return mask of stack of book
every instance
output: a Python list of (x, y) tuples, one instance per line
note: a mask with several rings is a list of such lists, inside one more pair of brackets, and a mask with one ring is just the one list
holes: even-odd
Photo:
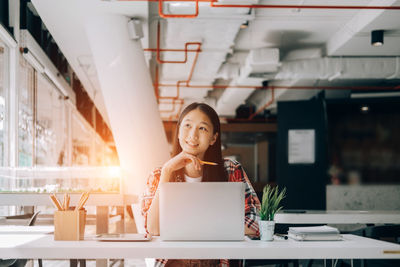
[(341, 240), (341, 236), (339, 230), (336, 228), (328, 226), (313, 226), (311, 227), (289, 227), (288, 236), (289, 238), (300, 241), (318, 241)]

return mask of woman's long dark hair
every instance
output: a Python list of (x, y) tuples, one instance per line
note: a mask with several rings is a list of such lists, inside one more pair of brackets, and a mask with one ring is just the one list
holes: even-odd
[[(173, 140), (173, 147), (172, 156), (174, 157), (182, 151), (178, 138), (179, 134), (179, 129), (183, 119), (190, 111), (197, 109), (204, 113), (210, 120), (213, 126), (213, 134), (218, 133), (215, 143), (208, 148), (205, 153), (204, 158), (205, 161), (215, 162), (219, 164), (215, 166), (209, 165), (203, 165), (203, 177), (202, 181), (208, 182), (213, 181), (227, 181), (227, 175), (224, 166), (224, 162), (222, 157), (221, 146), (221, 133), (219, 117), (214, 109), (208, 105), (204, 103), (200, 103), (194, 102), (186, 107), (182, 112), (177, 123)], [(175, 180), (179, 174), (182, 178), (184, 174), (184, 167), (174, 173)]]

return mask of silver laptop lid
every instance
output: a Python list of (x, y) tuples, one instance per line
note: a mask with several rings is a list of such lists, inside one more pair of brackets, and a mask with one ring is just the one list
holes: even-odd
[(238, 182), (216, 182), (184, 183), (180, 182), (178, 183), (160, 183), (160, 235), (162, 240), (186, 240), (190, 241), (207, 240), (219, 241), (230, 240), (244, 240), (244, 232), (245, 200), (244, 198), (245, 188), (244, 183)]

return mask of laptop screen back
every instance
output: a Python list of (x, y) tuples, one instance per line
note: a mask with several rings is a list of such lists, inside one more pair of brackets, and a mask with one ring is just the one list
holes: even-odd
[(244, 183), (238, 182), (212, 182), (190, 183), (180, 183), (164, 183), (160, 184), (160, 234), (162, 240), (186, 240), (191, 241), (208, 240), (213, 241), (236, 240), (244, 240), (244, 229), (245, 201), (244, 197), (245, 187)]

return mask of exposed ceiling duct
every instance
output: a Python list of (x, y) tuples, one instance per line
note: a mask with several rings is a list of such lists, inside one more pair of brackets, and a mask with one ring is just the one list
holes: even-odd
[[(218, 77), (227, 77), (232, 76), (237, 77), (238, 65), (234, 66), (224, 66), (228, 56), (232, 54), (235, 40), (243, 24), (254, 19), (256, 15), (249, 8), (223, 9), (211, 8), (209, 3), (199, 3), (200, 15), (195, 19), (186, 19), (184, 24), (182, 19), (169, 19), (163, 22), (163, 31), (161, 42), (163, 48), (183, 48), (187, 42), (201, 42), (201, 52), (198, 57), (193, 75), (191, 76), (190, 85), (195, 85), (212, 86), (215, 81)], [(159, 94), (161, 98), (177, 96), (177, 88), (170, 86), (163, 86), (163, 84), (175, 84), (179, 81), (186, 81), (190, 73), (193, 63), (195, 57), (195, 53), (189, 53), (186, 64), (161, 64)], [(210, 88), (187, 88), (179, 90), (179, 97), (187, 100), (205, 102)], [(164, 13), (168, 12), (172, 14), (189, 14), (194, 12), (194, 3), (185, 2), (171, 3), (164, 3)], [(163, 59), (174, 60), (182, 59), (182, 55), (172, 52), (163, 52)], [(259, 1), (253, 0), (239, 1), (245, 4), (255, 4)], [(176, 113), (176, 109), (166, 107), (165, 102), (161, 109), (174, 110), (170, 113)]]
[[(159, 64), (157, 79), (152, 80), (158, 85), (160, 97), (174, 98), (179, 91), (179, 101), (160, 101), (159, 110), (173, 110), (170, 114), (162, 112), (163, 118), (170, 118), (179, 112), (182, 102), (198, 101), (215, 103), (220, 116), (234, 116), (237, 107), (246, 102), (256, 103), (257, 107), (262, 107), (271, 100), (268, 90), (257, 90), (264, 80), (269, 80), (268, 86), (282, 86), (274, 92), (274, 100), (291, 99), (304, 99), (315, 93), (311, 90), (284, 90), (296, 86), (312, 87), (316, 85), (339, 84), (343, 86), (349, 85), (366, 84), (369, 80), (382, 85), (399, 77), (399, 64), (393, 56), (400, 56), (399, 43), (400, 20), (397, 19), (400, 0), (334, 0), (330, 3), (321, 3), (317, 6), (309, 7), (316, 1), (246, 0), (219, 0), (213, 3), (214, 7), (210, 7), (210, 2), (198, 1), (163, 1), (163, 13), (168, 14), (168, 19), (163, 19), (158, 10), (159, 2), (143, 1), (60, 0), (56, 2), (48, 0), (32, 0), (44, 22), (63, 52), (97, 106), (102, 107), (103, 101), (99, 85), (87, 39), (82, 27), (85, 16), (95, 10), (137, 18), (142, 22), (144, 35), (142, 42), (150, 67), (154, 67), (157, 30), (156, 26), (159, 21), (162, 25), (160, 42), (161, 56), (162, 60), (181, 60), (186, 56), (182, 52), (188, 42), (201, 42), (201, 51), (194, 65), (197, 46), (190, 46), (186, 64)], [(370, 44), (371, 30), (383, 29), (385, 33), (385, 44), (377, 49)], [(271, 51), (279, 48), (280, 60), (270, 60), (275, 69), (267, 69), (261, 51)], [(191, 18), (183, 17), (178, 15), (195, 14), (196, 4), (198, 3), (199, 15)], [(183, 82), (177, 90), (177, 81)]]
[(300, 79), (325, 80), (331, 81), (337, 79), (391, 79), (400, 78), (399, 67), (399, 61), (397, 57), (323, 57), (325, 58), (290, 61), (284, 62), (273, 79), (276, 80), (298, 80)]
[[(257, 86), (261, 86), (261, 82), (267, 80), (273, 81), (272, 85), (288, 88), (299, 85), (312, 88), (315, 81), (325, 80), (329, 82), (336, 80), (357, 80), (390, 79), (400, 79), (400, 57), (324, 57), (322, 58), (307, 59), (288, 61), (279, 63), (275, 61), (276, 66), (280, 65), (279, 70), (275, 73), (270, 73), (271, 68), (265, 67), (266, 72), (259, 72), (264, 69), (257, 67), (263, 65), (260, 60), (257, 64), (249, 64), (247, 59), (245, 65), (247, 77), (241, 77), (240, 82), (236, 81), (236, 85), (244, 84)], [(245, 102), (255, 89), (247, 89), (227, 88), (217, 102), (217, 109), (219, 113), (225, 116), (234, 116), (236, 107)], [(288, 89), (280, 88), (275, 97), (275, 101), (282, 99), (288, 100), (293, 99), (306, 99), (310, 97), (320, 90), (311, 91), (307, 89), (292, 91), (290, 97), (283, 97)], [(263, 94), (257, 92), (258, 98), (265, 98)], [(265, 65), (271, 64), (271, 61), (265, 58)], [(257, 100), (261, 106), (262, 100)], [(259, 55), (258, 59), (263, 59)], [(288, 81), (281, 83), (278, 81)], [(230, 87), (235, 85), (231, 83)]]

